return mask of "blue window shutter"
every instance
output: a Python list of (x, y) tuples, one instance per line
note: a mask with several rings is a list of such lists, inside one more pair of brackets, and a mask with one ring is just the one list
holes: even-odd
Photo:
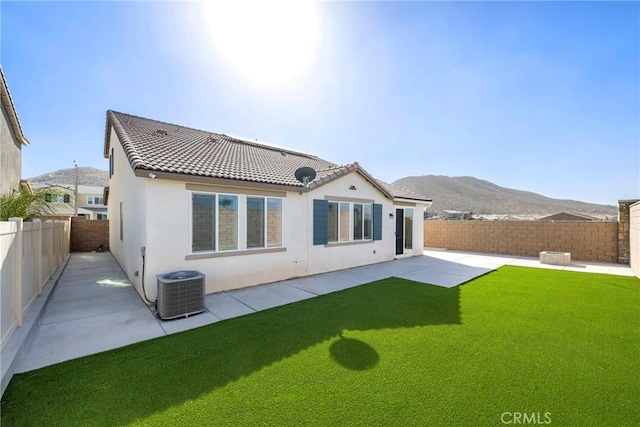
[(381, 204), (373, 204), (373, 240), (382, 240), (382, 213), (383, 209)]
[(328, 240), (328, 200), (322, 200), (314, 199), (313, 224), (313, 245), (319, 245), (326, 244)]

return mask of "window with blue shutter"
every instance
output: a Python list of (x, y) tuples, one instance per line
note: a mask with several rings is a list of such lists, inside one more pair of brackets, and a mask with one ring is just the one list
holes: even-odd
[(328, 240), (328, 201), (324, 200), (314, 199), (313, 210), (313, 245), (322, 245), (327, 244)]
[(373, 204), (373, 240), (382, 240), (382, 204)]

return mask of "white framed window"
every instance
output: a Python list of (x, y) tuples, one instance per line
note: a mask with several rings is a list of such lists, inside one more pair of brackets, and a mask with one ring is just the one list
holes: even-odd
[(336, 202), (328, 201), (328, 242), (342, 242), (351, 240), (350, 225), (350, 203), (344, 202)]
[(346, 202), (328, 201), (327, 224), (327, 241), (331, 243), (351, 241), (369, 240), (373, 240), (373, 204), (369, 203), (360, 203)]
[(88, 196), (87, 199), (87, 204), (92, 205), (103, 205), (103, 197), (93, 196)]
[(246, 249), (282, 247), (283, 202), (281, 198), (251, 196), (247, 196), (246, 201)]
[(405, 253), (412, 251), (413, 247), (413, 208), (404, 208), (404, 245)]
[(192, 252), (217, 251), (229, 251), (238, 249), (238, 196), (227, 194), (214, 194), (192, 193)]

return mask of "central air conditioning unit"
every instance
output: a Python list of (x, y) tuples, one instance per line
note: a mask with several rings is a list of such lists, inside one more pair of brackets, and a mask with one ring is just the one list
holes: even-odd
[(173, 319), (201, 313), (205, 310), (204, 302), (205, 290), (205, 275), (197, 271), (177, 271), (169, 273), (157, 275), (157, 301), (156, 305), (158, 316), (164, 320)]

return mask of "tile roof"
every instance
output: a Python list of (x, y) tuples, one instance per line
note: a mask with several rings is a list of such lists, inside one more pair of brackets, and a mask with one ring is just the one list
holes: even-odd
[(107, 111), (108, 122), (104, 157), (108, 157), (109, 125), (113, 127), (121, 142), (132, 168), (153, 171), (274, 184), (297, 186), (303, 185), (294, 177), (295, 170), (304, 166), (319, 170), (336, 165), (312, 155), (231, 137), (227, 135), (208, 132), (111, 111)]
[[(31, 183), (31, 188), (36, 190), (41, 189), (52, 188), (57, 187), (71, 191), (75, 191), (75, 185), (67, 184), (43, 183)], [(90, 194), (102, 195), (104, 187), (98, 186), (94, 186), (78, 185), (78, 194)]]
[(301, 167), (310, 167), (317, 171), (316, 177), (309, 185), (310, 190), (346, 174), (356, 171), (362, 175), (384, 194), (391, 198), (397, 197), (418, 200), (427, 200), (427, 198), (375, 179), (356, 163), (348, 165), (337, 165), (313, 155), (221, 134), (204, 131), (109, 110), (106, 118), (104, 157), (109, 158), (111, 131), (111, 127), (115, 130), (132, 168), (148, 171), (174, 173), (195, 176), (228, 179), (243, 181), (299, 187), (304, 186), (295, 177), (294, 172)]
[(408, 199), (412, 200), (427, 201), (431, 202), (432, 200), (431, 198), (424, 196), (420, 194), (399, 186), (381, 181), (380, 180), (376, 180), (378, 183), (396, 198)]

